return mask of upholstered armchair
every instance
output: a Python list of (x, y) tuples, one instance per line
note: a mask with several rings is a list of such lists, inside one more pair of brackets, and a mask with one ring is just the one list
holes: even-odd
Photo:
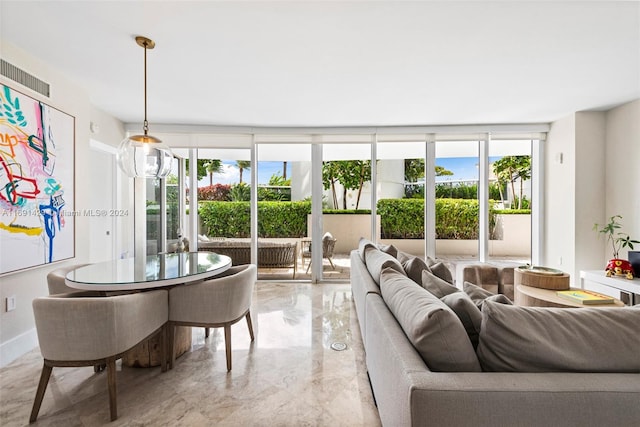
[(172, 367), (175, 360), (174, 342), (175, 326), (215, 327), (223, 327), (225, 336), (226, 358), (227, 371), (232, 369), (231, 340), (231, 326), (243, 318), (246, 318), (252, 342), (254, 337), (250, 311), (253, 291), (257, 276), (257, 268), (253, 263), (232, 267), (220, 275), (213, 278), (199, 283), (175, 287), (169, 290), (169, 325), (170, 367)]
[(53, 270), (47, 274), (47, 282), (49, 291), (49, 295), (59, 294), (66, 293), (78, 292), (78, 290), (70, 287), (65, 284), (65, 278), (67, 274), (71, 271), (89, 264), (83, 263), (85, 264), (76, 264), (60, 268)]
[[(73, 367), (106, 364), (111, 422), (117, 418), (116, 381), (115, 361), (136, 345), (157, 333), (161, 333), (161, 348), (165, 350), (166, 323), (168, 319), (168, 293), (165, 289), (154, 291), (107, 297), (84, 297), (83, 293), (67, 294), (36, 298), (32, 302), (40, 348), (44, 361), (43, 367), (30, 418), (30, 423), (36, 421), (53, 367)], [(162, 351), (162, 371), (166, 370), (166, 352)]]

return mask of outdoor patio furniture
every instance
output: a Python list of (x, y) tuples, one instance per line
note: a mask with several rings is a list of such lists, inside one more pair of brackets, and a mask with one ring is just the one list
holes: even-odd
[[(258, 240), (258, 268), (293, 268), (293, 278), (295, 278), (297, 267), (297, 242), (281, 242)], [(232, 259), (232, 266), (248, 264), (251, 264), (251, 243), (250, 239), (226, 239), (222, 240), (214, 240), (206, 242), (198, 242), (198, 250), (205, 251), (209, 251), (228, 256)]]
[[(323, 258), (328, 259), (330, 263), (333, 270), (335, 270), (335, 266), (332, 259), (333, 255), (334, 248), (337, 241), (331, 234), (332, 233), (326, 232), (322, 239), (323, 253)], [(302, 261), (304, 267), (304, 259), (307, 258), (309, 259), (309, 263), (306, 270), (307, 274), (311, 265), (311, 251), (312, 243), (311, 239), (306, 238), (302, 240)]]

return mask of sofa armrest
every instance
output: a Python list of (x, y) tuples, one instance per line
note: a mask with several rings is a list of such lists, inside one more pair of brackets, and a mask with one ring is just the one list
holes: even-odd
[(412, 425), (410, 403), (410, 395), (412, 379), (411, 372), (429, 372), (426, 365), (415, 349), (408, 340), (404, 332), (393, 315), (388, 309), (381, 296), (370, 292), (366, 297), (366, 329), (365, 333), (366, 353), (366, 363), (379, 414), (383, 425), (399, 427)]
[(408, 374), (411, 385), (411, 416), (413, 426), (444, 425), (466, 426), (495, 425), (539, 426), (546, 425), (581, 426), (598, 426), (607, 425), (626, 426), (637, 425), (640, 415), (640, 374), (562, 373), (454, 373), (412, 372)]

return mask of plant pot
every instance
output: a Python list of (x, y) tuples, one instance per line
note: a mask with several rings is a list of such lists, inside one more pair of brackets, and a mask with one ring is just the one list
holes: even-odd
[(612, 277), (616, 276), (621, 277), (625, 277), (628, 279), (633, 279), (633, 268), (630, 262), (626, 260), (620, 259), (610, 259), (605, 269), (607, 277)]

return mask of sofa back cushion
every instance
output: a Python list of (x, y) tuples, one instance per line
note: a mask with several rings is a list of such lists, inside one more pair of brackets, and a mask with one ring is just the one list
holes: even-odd
[(458, 288), (443, 280), (432, 273), (428, 270), (422, 270), (422, 276), (421, 281), (422, 287), (438, 298), (442, 298), (446, 295), (459, 291)]
[(511, 305), (513, 302), (504, 295), (500, 294), (495, 294), (481, 287), (469, 282), (464, 282), (463, 287), (464, 292), (466, 293), (477, 306), (481, 310), (485, 300), (490, 299), (503, 304), (507, 304)]
[(392, 256), (375, 248), (367, 248), (365, 251), (365, 261), (367, 269), (375, 282), (380, 286), (380, 274), (384, 268), (390, 267), (403, 274), (404, 276), (404, 270), (399, 261)]
[(480, 310), (465, 292), (455, 292), (442, 297), (441, 299), (459, 318), (475, 350), (477, 348), (479, 341), (479, 335), (481, 328), (482, 314)]
[(381, 274), (381, 292), (383, 299), (409, 339), (431, 371), (458, 372), (480, 372), (480, 366), (472, 345), (462, 324), (454, 312), (447, 305), (403, 274), (391, 268), (385, 268)]
[(640, 306), (620, 308), (546, 308), (513, 306), (485, 300), (482, 310), (482, 326), (477, 353), (484, 371), (525, 372), (608, 372), (613, 373), (640, 372), (640, 341), (637, 337), (637, 326), (640, 322)]
[(425, 261), (419, 257), (415, 256), (405, 260), (405, 261), (401, 263), (406, 275), (419, 285), (421, 285), (422, 281), (422, 270), (429, 270), (429, 268)]
[(359, 241), (358, 248), (358, 252), (363, 262), (366, 261), (365, 257), (365, 253), (367, 249), (372, 248), (377, 249), (377, 247), (373, 242), (368, 239), (361, 237)]

